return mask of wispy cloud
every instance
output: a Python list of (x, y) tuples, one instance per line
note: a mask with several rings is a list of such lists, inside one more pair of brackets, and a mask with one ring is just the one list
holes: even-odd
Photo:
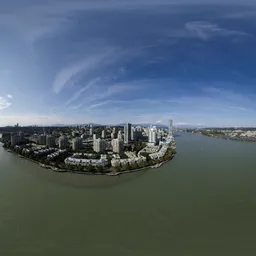
[(242, 111), (248, 111), (248, 109), (243, 107), (233, 106), (229, 106), (230, 110), (231, 109)]
[(216, 24), (211, 23), (207, 21), (192, 21), (194, 22), (189, 22), (185, 24), (186, 29), (196, 36), (203, 40), (208, 40), (213, 37), (220, 36), (224, 37), (229, 36), (247, 36), (248, 34), (244, 32), (240, 31), (232, 30), (225, 28), (223, 28)]
[(88, 84), (75, 93), (65, 104), (65, 106), (67, 106), (71, 104), (71, 103), (75, 101), (85, 92), (97, 84), (101, 79), (102, 78), (98, 77), (94, 79), (92, 79), (92, 80), (88, 82)]
[(86, 110), (90, 110), (104, 105), (108, 104), (112, 102), (111, 100), (106, 100), (108, 101), (104, 101), (96, 104), (90, 105), (90, 106), (86, 108)]
[(75, 80), (81, 73), (85, 75), (99, 65), (103, 66), (103, 61), (105, 60), (113, 54), (113, 50), (109, 50), (109, 51), (89, 57), (84, 60), (74, 64), (68, 67), (61, 70), (56, 76), (52, 86), (54, 92), (58, 94), (58, 93), (62, 91), (65, 87), (71, 86), (77, 81)]
[(11, 106), (13, 104), (4, 97), (0, 96), (0, 110), (2, 110), (7, 108)]
[(11, 94), (7, 94), (7, 97), (10, 99), (14, 98), (13, 97)]

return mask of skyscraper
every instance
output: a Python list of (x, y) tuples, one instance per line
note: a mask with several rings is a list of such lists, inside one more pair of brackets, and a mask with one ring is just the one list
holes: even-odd
[(72, 142), (72, 148), (73, 150), (77, 150), (81, 149), (83, 145), (82, 142), (83, 140), (80, 138), (75, 138)]
[(120, 154), (123, 150), (123, 141), (117, 138), (118, 139), (113, 139), (111, 142), (113, 150), (113, 152), (118, 153)]
[(122, 133), (120, 129), (118, 132), (118, 136), (117, 136), (119, 140), (122, 140)]
[(169, 136), (172, 136), (173, 134), (173, 122), (174, 121), (170, 120), (168, 122), (168, 132)]
[(99, 139), (95, 139), (93, 143), (93, 149), (94, 151), (99, 153), (100, 152), (104, 152), (105, 150), (105, 140), (98, 138)]
[(131, 140), (131, 125), (130, 123), (126, 123), (124, 126), (124, 143), (129, 143)]
[(106, 136), (106, 132), (107, 131), (103, 130), (102, 131), (101, 137), (104, 139)]
[(46, 135), (45, 134), (41, 134), (39, 137), (39, 144), (42, 145), (46, 145)]
[(149, 134), (148, 138), (149, 137), (148, 141), (149, 143), (153, 143), (156, 144), (157, 142), (157, 130), (155, 126), (151, 127), (149, 129)]
[(62, 149), (67, 149), (68, 147), (68, 140), (66, 136), (61, 136), (59, 139), (59, 148)]
[(50, 135), (47, 135), (46, 138), (46, 146), (51, 147), (55, 147), (56, 145), (55, 141), (55, 137)]

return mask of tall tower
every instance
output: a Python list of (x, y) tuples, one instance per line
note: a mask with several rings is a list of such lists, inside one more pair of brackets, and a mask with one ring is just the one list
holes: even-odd
[(130, 123), (126, 123), (124, 126), (124, 143), (129, 143), (131, 140), (131, 125)]
[(173, 136), (173, 122), (174, 121), (170, 120), (168, 122), (168, 132), (169, 136)]

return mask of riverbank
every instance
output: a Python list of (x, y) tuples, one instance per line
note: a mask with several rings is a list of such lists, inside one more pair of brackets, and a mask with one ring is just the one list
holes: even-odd
[(220, 136), (215, 135), (211, 134), (205, 134), (201, 133), (201, 135), (212, 138), (216, 138), (225, 140), (229, 140), (241, 142), (249, 142), (254, 143), (256, 142), (256, 138), (249, 139), (243, 138), (230, 137)]
[(132, 173), (150, 169), (153, 169), (161, 167), (162, 165), (172, 160), (175, 154), (173, 153), (171, 157), (168, 159), (162, 162), (152, 166), (148, 166), (132, 170), (121, 171), (119, 172), (115, 172), (111, 169), (107, 169), (102, 172), (98, 172), (82, 171), (78, 171), (66, 169), (65, 168), (63, 169), (58, 168), (51, 165), (46, 165), (40, 162), (35, 160), (21, 155), (9, 149), (7, 149), (3, 147), (6, 151), (15, 155), (21, 158), (32, 162), (39, 165), (41, 167), (46, 169), (50, 169), (53, 171), (61, 173), (66, 172), (78, 174), (95, 175), (115, 176), (119, 176), (119, 175)]
[(107, 173), (106, 176), (118, 176), (123, 174), (127, 174), (141, 171), (146, 170), (159, 168), (163, 165), (170, 161), (171, 160), (172, 160), (175, 155), (176, 154), (172, 154), (172, 156), (167, 160), (165, 160), (165, 161), (152, 166), (148, 166), (140, 168), (133, 170), (129, 170), (125, 171), (115, 172)]

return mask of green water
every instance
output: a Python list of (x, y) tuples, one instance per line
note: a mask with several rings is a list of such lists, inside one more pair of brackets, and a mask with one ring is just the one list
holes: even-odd
[(190, 134), (183, 134), (176, 138), (178, 153), (173, 160), (159, 169), (116, 177), (99, 177), (65, 173), (61, 174), (47, 170), (5, 151), (0, 146), (0, 255), (108, 255), (117, 256), (133, 255), (148, 256), (152, 255), (197, 256), (217, 256), (256, 255), (256, 143), (235, 142), (211, 138)]

